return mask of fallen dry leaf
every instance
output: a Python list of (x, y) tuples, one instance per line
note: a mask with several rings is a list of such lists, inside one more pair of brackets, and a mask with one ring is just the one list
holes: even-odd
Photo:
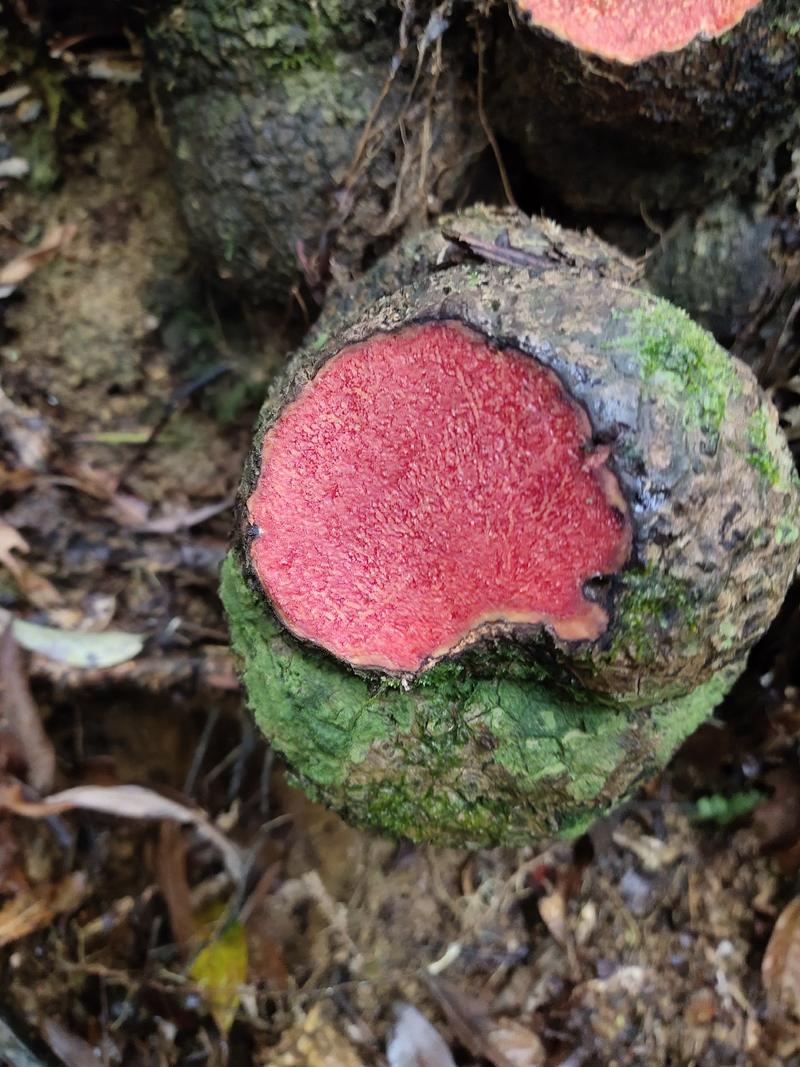
[(714, 1020), (717, 1010), (717, 1003), (714, 991), (710, 988), (706, 987), (695, 990), (689, 998), (685, 1011), (685, 1018), (690, 1025), (694, 1027), (709, 1025)]
[[(109, 497), (109, 507), (106, 512), (112, 520), (123, 526), (137, 529), (146, 522), (149, 514), (149, 504), (132, 494), (120, 492), (114, 492)], [(91, 486), (92, 490), (98, 487)]]
[(762, 981), (769, 1001), (772, 1007), (784, 1007), (800, 1017), (800, 895), (789, 902), (781, 913), (775, 925), (766, 949), (762, 964)]
[(180, 509), (153, 519), (142, 521), (125, 522), (129, 525), (138, 533), (161, 534), (173, 534), (200, 524), (233, 506), (233, 498), (226, 499), (195, 509)]
[[(538, 1054), (540, 1044), (537, 1036), (523, 1026), (493, 1019), (489, 1013), (488, 1006), (481, 1000), (467, 994), (451, 983), (438, 978), (429, 980), (429, 988), (441, 1006), (456, 1037), (473, 1055), (487, 1060), (495, 1067), (517, 1067), (538, 1062), (532, 1057)], [(515, 1060), (511, 1057), (515, 1054), (522, 1055), (523, 1050), (528, 1059)], [(511, 1056), (506, 1048), (511, 1047)]]
[(263, 906), (278, 883), (282, 866), (280, 862), (275, 862), (266, 869), (242, 907), (239, 917), (246, 929), (248, 939), (249, 973), (250, 980), (271, 989), (286, 990), (289, 984), (289, 973), (281, 947), (274, 938), (269, 910)]
[(541, 898), (538, 902), (538, 909), (541, 917), (555, 941), (562, 946), (566, 945), (568, 934), (566, 922), (567, 910), (567, 904), (563, 893), (558, 886), (553, 892)]
[[(502, 1060), (515, 1067), (544, 1067), (547, 1058), (544, 1046), (538, 1035), (529, 1028), (511, 1019), (500, 1019), (487, 1033), (489, 1049), (500, 1055)], [(495, 1062), (490, 1051), (488, 1057), (491, 1062)]]
[(769, 796), (763, 798), (753, 811), (751, 821), (754, 830), (764, 848), (768, 850), (788, 849), (800, 839), (800, 772), (795, 765), (786, 764), (774, 768), (764, 776), (764, 780), (770, 791)]
[[(30, 164), (25, 158), (17, 156), (13, 156), (0, 161), (0, 179), (12, 178), (16, 179), (26, 177), (30, 172)], [(13, 287), (0, 287), (0, 297), (8, 296), (13, 291)]]
[(28, 769), (28, 781), (38, 793), (46, 792), (52, 788), (56, 769), (55, 751), (43, 728), (38, 709), (33, 699), (18, 647), (11, 626), (7, 625), (4, 630), (0, 630), (0, 714), (18, 743)]
[(77, 227), (72, 224), (61, 224), (50, 228), (36, 247), (25, 251), (13, 258), (0, 268), (0, 287), (13, 289), (43, 265), (51, 260), (67, 246), (77, 233)]
[[(41, 655), (35, 655), (31, 662), (31, 677), (49, 680), (63, 691), (101, 687), (106, 689), (113, 685), (130, 686), (154, 692), (163, 692), (178, 685), (200, 692), (210, 689), (237, 691), (240, 687), (230, 651), (223, 646), (203, 646), (196, 654), (178, 653), (134, 659), (109, 668), (88, 669), (71, 667)], [(18, 642), (25, 647), (25, 643), (15, 629)]]
[[(25, 553), (29, 552), (29, 545), (19, 532), (6, 521), (0, 518), (0, 560), (13, 574), (13, 566), (18, 562), (11, 557), (11, 553), (15, 551)], [(11, 560), (11, 565), (7, 561), (7, 557)]]
[(47, 1018), (42, 1025), (42, 1034), (52, 1050), (67, 1067), (94, 1067), (111, 1062), (119, 1062), (121, 1058), (119, 1049), (107, 1031), (103, 1035), (102, 1039), (98, 1046), (93, 1046), (78, 1036), (68, 1031), (55, 1019)]
[(48, 925), (56, 916), (76, 910), (89, 894), (88, 878), (84, 872), (74, 872), (55, 885), (41, 886), (18, 894), (0, 907), (0, 947), (12, 943)]
[(25, 563), (17, 558), (13, 553), (18, 552), (27, 553), (29, 549), (28, 542), (8, 523), (0, 517), (0, 562), (12, 575), (20, 591), (31, 604), (45, 610), (61, 602), (60, 594), (48, 580), (38, 575)]
[(619, 967), (606, 977), (591, 979), (584, 983), (582, 988), (591, 994), (596, 994), (602, 996), (616, 996), (622, 994), (632, 997), (639, 996), (644, 990), (652, 985), (654, 978), (654, 973), (652, 969), (637, 965), (624, 965)]
[(89, 810), (120, 817), (147, 820), (170, 820), (194, 827), (198, 834), (213, 844), (218, 849), (233, 880), (238, 883), (244, 875), (245, 865), (240, 849), (216, 827), (203, 812), (170, 799), (150, 789), (138, 785), (102, 786), (85, 785), (65, 790), (38, 802), (24, 801), (18, 786), (0, 786), (0, 809), (4, 808), (24, 817), (43, 818), (77, 809)]
[(18, 84), (10, 87), (0, 93), (0, 109), (13, 107), (23, 99), (30, 94), (31, 90), (30, 86), (23, 84)]
[(0, 492), (20, 493), (32, 486), (36, 480), (36, 476), (34, 472), (30, 470), (21, 468), (10, 469), (0, 463)]
[(43, 470), (50, 450), (51, 442), (51, 431), (47, 420), (34, 410), (15, 403), (0, 387), (0, 434), (8, 440), (21, 466), (29, 470)]
[(395, 1006), (396, 1022), (387, 1045), (386, 1055), (390, 1067), (455, 1067), (455, 1062), (447, 1045), (435, 1027), (411, 1004), (401, 1003)]
[[(145, 638), (139, 634), (109, 630), (100, 633), (68, 630), (13, 619), (12, 626), (15, 639), (25, 649), (73, 668), (86, 669), (101, 669), (115, 667), (133, 660), (143, 650)], [(0, 609), (0, 626), (11, 617)]]
[(196, 928), (192, 912), (192, 904), (186, 869), (186, 849), (180, 825), (173, 821), (164, 821), (161, 825), (155, 860), (155, 873), (156, 881), (166, 904), (173, 938), (184, 959), (188, 958), (191, 944)]
[(646, 871), (655, 873), (673, 864), (679, 856), (681, 850), (679, 844), (666, 842), (650, 835), (642, 834), (637, 837), (625, 833), (620, 829), (614, 831), (612, 838), (615, 844), (633, 853), (642, 863)]
[(90, 61), (85, 70), (89, 78), (93, 79), (125, 84), (135, 84), (141, 80), (143, 68), (141, 60), (131, 56), (98, 56)]
[(15, 895), (29, 889), (29, 883), (26, 875), (19, 864), (19, 845), (13, 827), (11, 818), (6, 815), (0, 819), (0, 895)]

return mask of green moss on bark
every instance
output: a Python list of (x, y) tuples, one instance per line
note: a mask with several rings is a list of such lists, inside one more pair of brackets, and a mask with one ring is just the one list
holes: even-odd
[(663, 573), (656, 567), (651, 565), (644, 568), (629, 570), (621, 576), (617, 604), (618, 623), (612, 646), (612, 656), (625, 644), (631, 645), (637, 658), (643, 661), (654, 651), (659, 638), (659, 630), (662, 634), (673, 633), (682, 628), (692, 631), (696, 628), (697, 610), (691, 587), (685, 582)]
[(729, 356), (709, 333), (696, 324), (685, 312), (661, 298), (648, 298), (639, 311), (627, 316), (626, 324), (629, 332), (620, 342), (640, 359), (643, 376), (653, 387), (674, 403), (681, 405), (685, 420), (698, 424), (714, 445), (727, 410), (729, 398), (741, 390), (740, 382)]
[[(365, 17), (363, 8), (344, 0), (324, 0), (310, 5), (301, 0), (253, 0), (231, 3), (226, 0), (186, 0), (173, 7), (154, 32), (166, 69), (180, 70), (181, 78), (198, 62), (205, 64), (208, 73), (220, 77), (251, 79), (278, 76), (283, 72), (306, 68), (329, 69), (332, 55), (341, 47), (359, 43), (366, 39), (370, 26), (376, 20)], [(391, 8), (384, 4), (384, 15)]]
[(295, 770), (298, 783), (317, 799), (333, 805), (358, 824), (415, 840), (473, 847), (494, 843), (527, 843), (534, 839), (574, 834), (622, 800), (642, 778), (662, 767), (679, 743), (710, 714), (737, 674), (738, 668), (727, 668), (688, 696), (647, 708), (628, 708), (588, 692), (577, 684), (556, 689), (533, 678), (482, 678), (458, 663), (437, 669), (411, 692), (392, 682), (364, 678), (287, 635), (249, 586), (233, 554), (224, 563), (221, 590), (250, 703), (260, 727)]

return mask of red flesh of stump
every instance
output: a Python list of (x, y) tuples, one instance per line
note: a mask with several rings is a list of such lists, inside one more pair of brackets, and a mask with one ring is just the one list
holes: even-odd
[(711, 37), (719, 36), (737, 24), (749, 10), (759, 6), (761, 0), (518, 0), (520, 10), (529, 15), (535, 25), (546, 29), (580, 49), (610, 60), (633, 64), (661, 52), (679, 50), (700, 34)]
[(582, 592), (587, 578), (617, 572), (630, 554), (630, 524), (616, 478), (607, 466), (608, 449), (592, 450), (590, 420), (551, 371), (520, 351), (494, 348), (483, 336), (453, 321), (407, 327), (348, 347), (329, 360), (265, 434), (259, 480), (248, 502), (249, 518), (257, 529), (250, 547), (253, 566), (276, 611), (291, 631), (354, 665), (411, 673), (485, 635), (515, 624), (545, 624), (565, 640), (596, 639), (608, 625), (606, 611)]

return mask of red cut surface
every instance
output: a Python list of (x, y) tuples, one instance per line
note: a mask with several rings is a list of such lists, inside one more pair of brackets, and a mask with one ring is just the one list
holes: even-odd
[(547, 29), (580, 49), (611, 60), (632, 64), (661, 52), (679, 50), (700, 34), (714, 38), (735, 26), (747, 12), (759, 6), (762, 0), (518, 0), (519, 9), (529, 15), (534, 24)]
[(510, 623), (544, 623), (563, 639), (596, 639), (608, 625), (605, 611), (582, 592), (588, 578), (617, 571), (630, 553), (630, 524), (615, 476), (606, 466), (607, 452), (586, 450), (591, 431), (587, 415), (566, 393), (556, 375), (520, 351), (493, 348), (486, 338), (454, 321), (408, 327), (344, 349), (323, 366), (265, 435), (260, 477), (247, 505), (256, 531), (250, 548), (253, 565), (276, 610), (290, 630), (355, 665), (414, 673), (434, 660)]

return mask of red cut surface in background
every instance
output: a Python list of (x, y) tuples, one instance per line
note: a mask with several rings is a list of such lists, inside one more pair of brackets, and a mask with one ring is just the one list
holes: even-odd
[(536, 25), (547, 29), (580, 49), (609, 59), (632, 64), (663, 51), (674, 51), (682, 48), (700, 34), (714, 38), (735, 26), (748, 11), (759, 6), (760, 0), (518, 0), (520, 10), (528, 14)]

